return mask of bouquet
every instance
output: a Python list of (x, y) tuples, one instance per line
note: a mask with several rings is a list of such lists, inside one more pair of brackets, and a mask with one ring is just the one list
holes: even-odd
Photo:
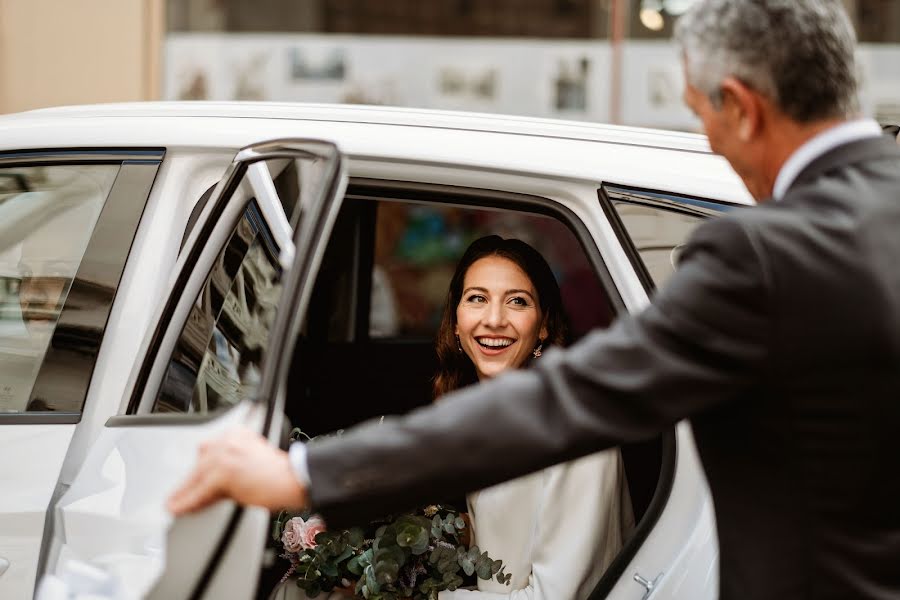
[(283, 556), (292, 563), (282, 581), (292, 578), (311, 597), (338, 589), (350, 596), (372, 600), (437, 600), (439, 591), (456, 589), (463, 584), (463, 574), (484, 579), (496, 578), (499, 582), (508, 584), (511, 576), (505, 573), (502, 562), (491, 558), (475, 546), (469, 547), (465, 542), (468, 532), (466, 520), (450, 507), (432, 505), (421, 510), (377, 521), (364, 528), (360, 527), (337, 531), (327, 531), (322, 519), (314, 515), (293, 516), (283, 511), (275, 521), (273, 539), (283, 545)]

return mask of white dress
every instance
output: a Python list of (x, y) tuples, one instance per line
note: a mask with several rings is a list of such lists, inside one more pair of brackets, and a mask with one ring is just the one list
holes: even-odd
[(439, 600), (581, 600), (589, 594), (620, 549), (633, 528), (634, 522), (620, 452), (612, 449), (548, 468), (538, 472), (470, 494), (467, 498), (475, 543), (492, 557), (503, 561), (506, 573), (512, 574), (509, 586), (495, 581), (478, 579), (478, 590), (440, 591)]

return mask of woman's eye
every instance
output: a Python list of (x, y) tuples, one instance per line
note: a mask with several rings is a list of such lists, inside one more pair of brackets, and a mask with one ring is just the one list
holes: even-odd
[(525, 298), (521, 297), (514, 297), (509, 300), (509, 302), (518, 306), (527, 306), (528, 304)]
[(482, 295), (475, 294), (468, 297), (467, 300), (469, 302), (481, 303), (486, 302), (486, 298)]

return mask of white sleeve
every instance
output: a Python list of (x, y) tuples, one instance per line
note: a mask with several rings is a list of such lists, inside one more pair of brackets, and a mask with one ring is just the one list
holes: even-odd
[(465, 590), (439, 592), (439, 600), (541, 600), (582, 599), (590, 593), (623, 544), (623, 527), (630, 521), (631, 507), (623, 505), (628, 496), (622, 493), (625, 480), (618, 449), (613, 449), (545, 469), (543, 497), (537, 523), (531, 575), (527, 587), (507, 594)]
[(298, 481), (307, 489), (310, 487), (310, 477), (307, 458), (308, 451), (304, 442), (293, 442), (289, 448), (289, 461), (293, 471)]

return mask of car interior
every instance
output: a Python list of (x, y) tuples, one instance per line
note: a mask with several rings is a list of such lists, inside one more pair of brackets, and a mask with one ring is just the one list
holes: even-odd
[[(368, 419), (400, 414), (433, 402), (432, 381), (438, 366), (434, 343), (454, 266), (470, 242), (490, 233), (524, 240), (541, 252), (552, 268), (560, 286), (569, 329), (568, 343), (573, 343), (593, 328), (606, 328), (624, 308), (597, 251), (580, 221), (544, 199), (528, 196), (452, 187), (352, 179), (319, 269), (304, 324), (293, 352), (285, 410), (289, 426), (310, 437), (336, 432)], [(625, 548), (595, 589), (590, 598), (604, 598), (653, 525), (665, 503), (674, 469), (674, 432), (621, 447), (637, 527)], [(276, 559), (277, 549), (271, 549), (256, 597), (265, 599), (286, 570), (287, 564)]]

